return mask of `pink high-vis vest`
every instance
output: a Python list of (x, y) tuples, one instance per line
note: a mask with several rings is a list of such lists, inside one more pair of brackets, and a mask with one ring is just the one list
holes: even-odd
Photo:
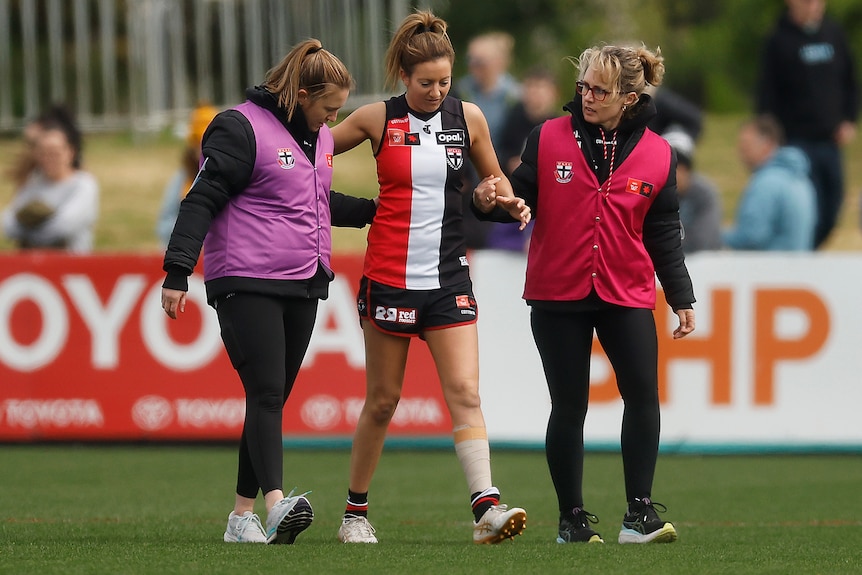
[(231, 198), (223, 210), (214, 218), (204, 243), (204, 274), (206, 280), (229, 276), (281, 280), (295, 280), (308, 279), (316, 273), (318, 262), (330, 271), (331, 241), (331, 221), (329, 194), (332, 178), (333, 139), (328, 127), (322, 126), (318, 135), (315, 162), (311, 163), (305, 153), (282, 123), (268, 111), (250, 102), (245, 102), (235, 108), (249, 120), (254, 131), (256, 143), (255, 165), (247, 188)]
[(648, 210), (667, 182), (671, 161), (671, 151), (666, 141), (648, 129), (627, 158), (614, 169), (609, 185), (600, 183), (589, 166), (573, 134), (570, 116), (546, 121), (541, 130), (538, 149), (537, 184), (539, 191), (535, 225), (529, 248), (524, 296), (526, 300), (574, 301), (586, 298), (594, 287), (600, 299), (610, 303), (629, 307), (654, 309), (656, 298), (654, 267), (643, 243), (643, 223)]

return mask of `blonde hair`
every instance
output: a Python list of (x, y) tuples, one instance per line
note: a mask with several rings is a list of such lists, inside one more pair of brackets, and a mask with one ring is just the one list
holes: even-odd
[(288, 120), (291, 119), (298, 103), (298, 92), (302, 89), (306, 90), (312, 100), (324, 97), (337, 90), (351, 89), (354, 82), (345, 65), (334, 55), (323, 48), (320, 41), (312, 38), (299, 43), (275, 66), (268, 71), (262, 86), (277, 97), (279, 105), (287, 109)]
[(455, 57), (454, 49), (446, 32), (447, 26), (446, 22), (429, 11), (418, 10), (406, 17), (391, 40), (385, 57), (386, 86), (390, 88), (396, 88), (399, 82), (401, 69), (409, 76), (416, 65), (441, 58), (447, 58), (453, 65)]
[(665, 70), (660, 48), (653, 52), (643, 45), (637, 48), (630, 47), (606, 45), (601, 47), (592, 47), (583, 51), (577, 61), (576, 66), (579, 71), (578, 80), (583, 80), (585, 72), (591, 68), (597, 71), (605, 81), (622, 94), (633, 92), (639, 97), (645, 90), (647, 86), (659, 86), (662, 82)]

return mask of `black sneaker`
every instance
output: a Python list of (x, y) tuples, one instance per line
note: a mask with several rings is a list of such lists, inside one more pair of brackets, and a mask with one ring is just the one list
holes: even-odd
[(590, 523), (595, 524), (599, 522), (598, 518), (594, 515), (580, 508), (574, 508), (572, 518), (564, 518), (560, 520), (558, 535), (556, 542), (561, 544), (568, 543), (605, 543), (598, 533), (591, 529)]
[(663, 512), (667, 511), (666, 507), (660, 503), (654, 502), (647, 498), (639, 499), (637, 498), (628, 505), (628, 511), (624, 517), (618, 541), (620, 544), (633, 543), (670, 543), (677, 540), (677, 532), (672, 524), (661, 519), (656, 511), (656, 506)]

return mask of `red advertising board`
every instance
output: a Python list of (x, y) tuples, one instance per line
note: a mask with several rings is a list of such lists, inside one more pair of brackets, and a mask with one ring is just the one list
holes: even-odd
[[(206, 305), (202, 280), (193, 274), (186, 311), (174, 322), (160, 309), (161, 256), (153, 255), (114, 254), (79, 256), (41, 252), (0, 255), (0, 441), (75, 440), (222, 440), (239, 438), (245, 411), (241, 385), (224, 352), (214, 311)], [(305, 363), (285, 409), (283, 432), (286, 436), (314, 438), (351, 435), (363, 402), (365, 381), (362, 337), (355, 309), (355, 292), (362, 270), (362, 256), (343, 256), (332, 259), (336, 274), (329, 299), (321, 303), (318, 321)], [(418, 339), (411, 346), (402, 400), (390, 427), (391, 436), (449, 435), (451, 426), (430, 353)]]

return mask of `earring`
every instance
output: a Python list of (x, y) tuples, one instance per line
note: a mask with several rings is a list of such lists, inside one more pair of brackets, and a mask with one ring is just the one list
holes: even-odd
[(623, 105), (622, 110), (625, 111), (626, 111), (628, 107), (627, 105)]

